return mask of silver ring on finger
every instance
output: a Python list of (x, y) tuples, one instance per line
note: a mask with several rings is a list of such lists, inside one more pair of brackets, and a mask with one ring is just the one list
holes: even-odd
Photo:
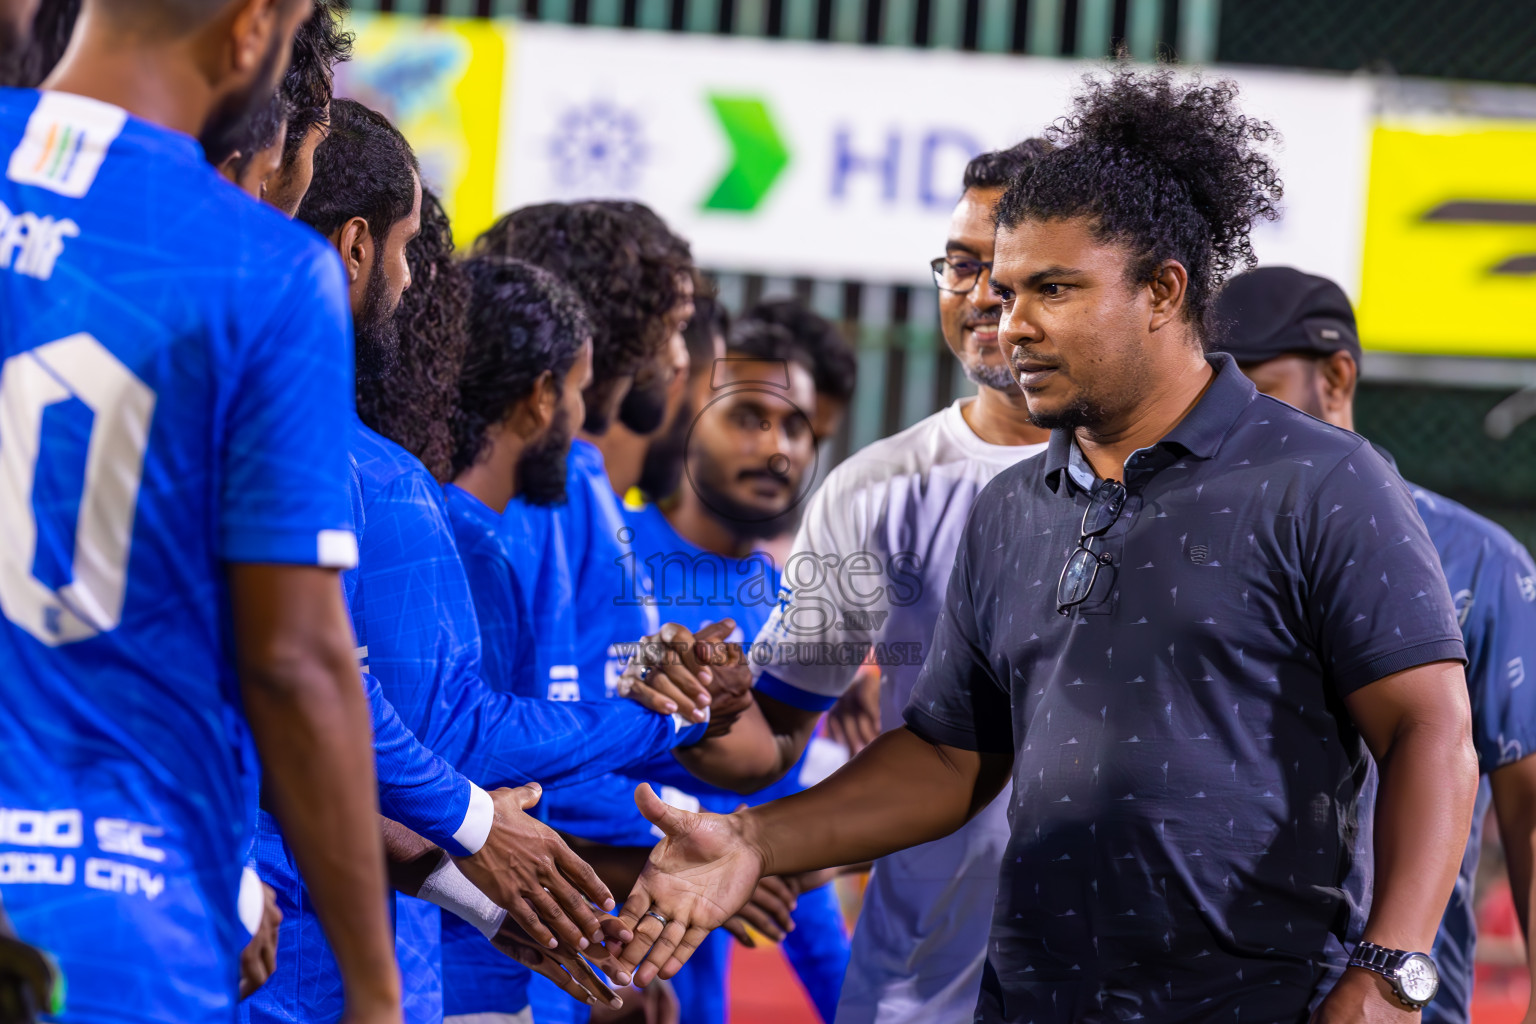
[(653, 918), (660, 922), (664, 929), (670, 922), (666, 917), (652, 910), (647, 910), (644, 915), (645, 916)]
[(655, 671), (655, 666), (646, 665), (641, 668), (637, 678), (639, 683), (644, 684), (648, 684), (649, 680)]

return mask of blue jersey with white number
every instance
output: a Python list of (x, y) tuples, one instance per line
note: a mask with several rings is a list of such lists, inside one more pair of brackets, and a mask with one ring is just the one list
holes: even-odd
[(1423, 1012), (1424, 1022), (1463, 1024), (1470, 1018), (1476, 929), (1473, 895), (1484, 821), (1492, 796), (1487, 774), (1536, 753), (1536, 683), (1527, 679), (1527, 672), (1536, 671), (1536, 567), (1527, 551), (1503, 528), (1451, 500), (1414, 486), (1413, 498), (1439, 556), (1458, 614), (1468, 656), (1466, 675), (1473, 718), (1473, 738), (1482, 774), (1470, 837), (1453, 894), (1432, 951), (1441, 979), (1441, 989)]
[(351, 335), (344, 275), (332, 247), (217, 177), (195, 141), (98, 102), (64, 94), (0, 89), (0, 533), (0, 874), (0, 894), (20, 936), (57, 954), (68, 980), (68, 1020), (94, 1022), (227, 1022), (233, 1014), (240, 951), (248, 937), (235, 916), (238, 886), (255, 812), (256, 764), (233, 664), (226, 562), (351, 566), (357, 549), (348, 524), (346, 442), (351, 403)]

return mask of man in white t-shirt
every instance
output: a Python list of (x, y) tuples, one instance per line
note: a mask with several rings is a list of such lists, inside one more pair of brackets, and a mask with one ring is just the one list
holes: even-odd
[[(811, 713), (860, 699), (852, 684), (870, 645), (880, 666), (879, 719), (883, 728), (898, 727), (939, 616), (954, 559), (974, 497), (998, 472), (1043, 450), (1049, 433), (1030, 424), (1025, 401), (997, 344), (999, 303), (990, 290), (994, 207), (1018, 169), (1049, 149), (1041, 140), (1029, 140), (1010, 149), (976, 157), (965, 170), (965, 191), (952, 217), (945, 255), (933, 262), (945, 339), (979, 392), (857, 453), (836, 468), (810, 501), (786, 569), (778, 606), (754, 648), (758, 693)], [(976, 1004), (1000, 860), (1008, 834), (1006, 793), (950, 837), (876, 861), (853, 942), (852, 958), (838, 1010), (837, 1024), (944, 1024), (971, 1020)]]

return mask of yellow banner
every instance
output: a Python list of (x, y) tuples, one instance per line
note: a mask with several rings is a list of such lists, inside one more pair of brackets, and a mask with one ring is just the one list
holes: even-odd
[(1536, 124), (1443, 118), (1380, 122), (1374, 132), (1359, 318), (1363, 342), (1370, 348), (1451, 355), (1536, 356)]
[(420, 160), (423, 182), (437, 191), (453, 223), (457, 245), (464, 247), (495, 220), (494, 189), (500, 128), (503, 81), (512, 31), (511, 22), (471, 19), (355, 14), (348, 19), (348, 28), (356, 34), (353, 60), (338, 67), (337, 91), (384, 113), (408, 139)]

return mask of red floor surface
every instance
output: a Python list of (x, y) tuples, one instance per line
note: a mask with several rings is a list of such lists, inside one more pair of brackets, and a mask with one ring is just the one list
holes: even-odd
[(731, 975), (731, 1015), (729, 1024), (820, 1024), (819, 1018), (789, 965), (776, 946), (764, 944), (755, 949), (738, 948), (733, 951)]

